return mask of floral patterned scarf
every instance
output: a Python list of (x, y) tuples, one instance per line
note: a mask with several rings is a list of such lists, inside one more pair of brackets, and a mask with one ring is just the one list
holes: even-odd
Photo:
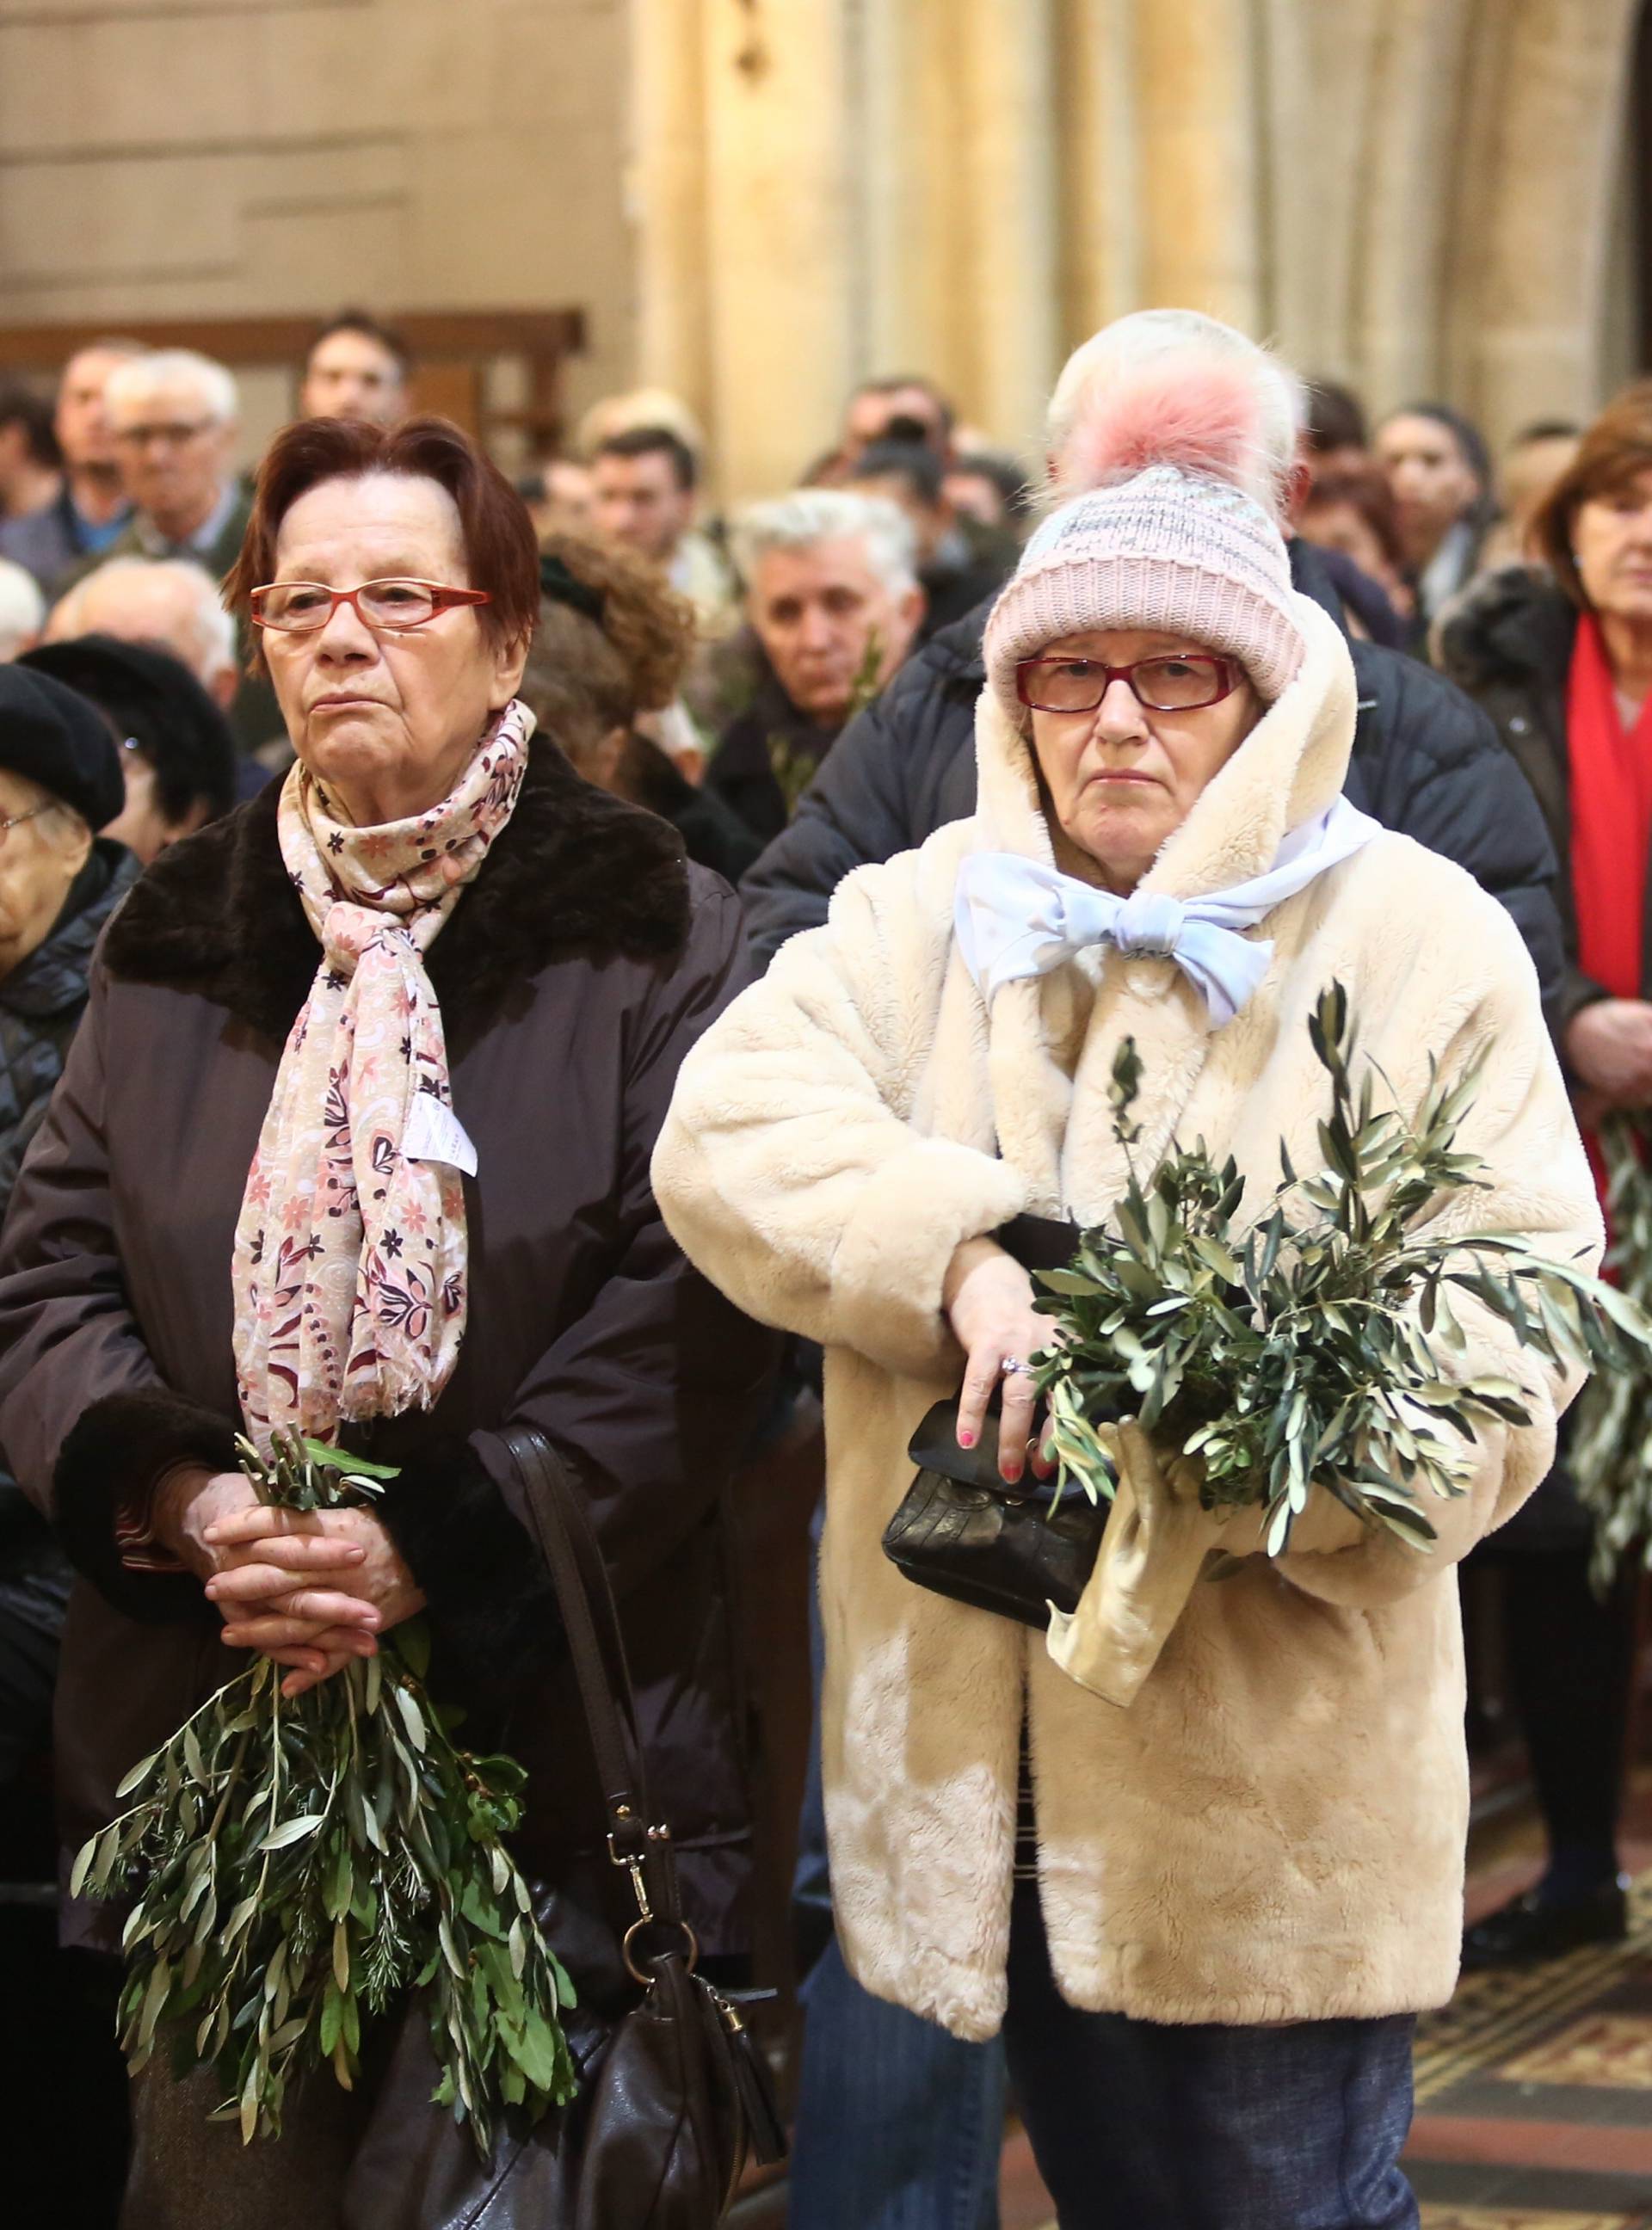
[(432, 1406), (451, 1376), (464, 1332), (467, 1306), (467, 1228), (461, 1171), (475, 1161), (453, 1112), (442, 1022), (423, 957), (513, 813), (526, 769), (533, 715), (514, 701), (491, 725), (453, 793), (419, 817), (361, 828), (339, 819), (325, 788), (300, 764), (289, 770), (278, 804), (281, 855), (323, 951), (317, 975), (285, 1047), (241, 1208), (233, 1251), (234, 1343), (241, 1401), (249, 1435), (266, 1453), (278, 1427), (330, 1440), (341, 1422)]

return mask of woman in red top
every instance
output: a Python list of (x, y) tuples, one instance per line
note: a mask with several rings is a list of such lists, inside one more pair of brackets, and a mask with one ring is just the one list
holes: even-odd
[[(1537, 793), (1562, 866), (1558, 890), (1568, 963), (1556, 1030), (1585, 1131), (1609, 1109), (1652, 1109), (1652, 915), (1646, 904), (1652, 839), (1652, 382), (1621, 394), (1595, 422), (1534, 517), (1530, 563), (1486, 576), (1443, 627), (1441, 663), (1491, 715)], [(1471, 1967), (1542, 1956), (1624, 1933), (1624, 1903), (1615, 1847), (1632, 1630), (1632, 1585), (1623, 1582), (1603, 1606), (1587, 1587), (1589, 1522), (1560, 1466), (1518, 1518), (1478, 1554), (1505, 1566), (1510, 1675), (1551, 1841), (1550, 1867), (1535, 1888), (1469, 1930), (1464, 1956)]]

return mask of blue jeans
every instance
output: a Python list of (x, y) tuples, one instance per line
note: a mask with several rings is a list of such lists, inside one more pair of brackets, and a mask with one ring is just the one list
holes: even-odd
[(940, 2027), (864, 1991), (848, 1972), (833, 1928), (822, 1799), (818, 1702), (823, 1656), (816, 1591), (811, 1591), (810, 1623), (816, 1712), (794, 1887), (794, 1912), (805, 2022), (794, 2143), (788, 2188), (788, 2230), (998, 2230), (998, 2177), (1005, 2109), (1006, 2072), (1002, 2046), (963, 2044)]
[(1061, 1998), (1053, 1981), (1036, 1888), (1018, 1883), (1013, 1905), (1005, 2037), (1012, 2079), (1036, 2162), (1056, 2204), (1061, 2230), (1418, 2230), (1418, 2207), (1397, 2162), (1410, 2124), (1413, 2017), (1313, 2021), (1284, 2027), (1175, 2027), (1074, 2010)]

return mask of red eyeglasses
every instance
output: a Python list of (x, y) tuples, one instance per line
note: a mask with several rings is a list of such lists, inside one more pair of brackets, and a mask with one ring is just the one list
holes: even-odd
[(1214, 654), (1188, 653), (1153, 657), (1117, 667), (1082, 656), (1029, 659), (1016, 665), (1016, 691), (1020, 702), (1029, 708), (1054, 712), (1089, 712), (1099, 709), (1113, 681), (1122, 678), (1145, 708), (1165, 712), (1198, 709), (1220, 702), (1239, 685), (1242, 672), (1236, 661)]
[(423, 626), (442, 612), (452, 608), (485, 605), (492, 602), (490, 592), (448, 586), (404, 577), (389, 577), (364, 583), (353, 590), (339, 590), (305, 581), (255, 587), (250, 596), (250, 616), (255, 625), (290, 632), (316, 631), (326, 627), (339, 603), (350, 603), (363, 623), (375, 630), (405, 631)]

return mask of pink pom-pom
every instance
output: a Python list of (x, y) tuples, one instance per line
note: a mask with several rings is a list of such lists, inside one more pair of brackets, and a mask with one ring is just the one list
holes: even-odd
[(1263, 453), (1255, 380), (1243, 367), (1199, 359), (1180, 362), (1161, 356), (1127, 371), (1110, 368), (1082, 395), (1055, 465), (1060, 493), (1068, 496), (1113, 483), (1158, 464), (1208, 475), (1252, 493)]

